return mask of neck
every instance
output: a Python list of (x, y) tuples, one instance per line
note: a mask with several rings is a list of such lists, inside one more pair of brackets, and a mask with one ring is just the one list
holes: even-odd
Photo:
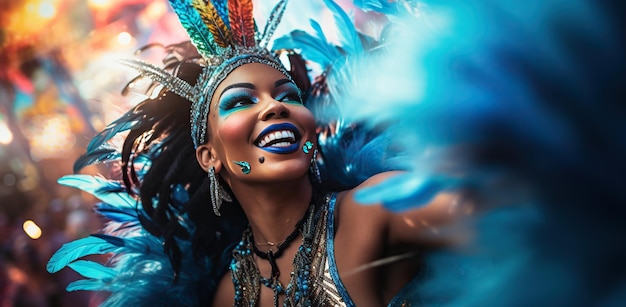
[(312, 186), (308, 180), (308, 176), (302, 179), (290, 182), (254, 184), (233, 184), (231, 188), (247, 217), (254, 237), (256, 242), (268, 242), (279, 243), (285, 240), (288, 235), (292, 233), (297, 222), (302, 219), (308, 208), (310, 203), (313, 191)]

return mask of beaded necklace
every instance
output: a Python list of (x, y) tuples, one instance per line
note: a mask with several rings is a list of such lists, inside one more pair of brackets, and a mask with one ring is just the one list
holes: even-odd
[(310, 293), (311, 285), (311, 265), (313, 261), (313, 254), (317, 249), (316, 243), (314, 239), (316, 224), (322, 211), (312, 202), (304, 218), (296, 226), (296, 230), (292, 233), (293, 237), (290, 241), (288, 237), (281, 245), (286, 245), (275, 253), (271, 252), (267, 253), (268, 258), (272, 257), (277, 258), (291, 241), (300, 233), (302, 233), (302, 243), (295, 255), (293, 262), (294, 270), (286, 287), (278, 280), (279, 273), (276, 264), (270, 260), (272, 267), (272, 276), (265, 278), (261, 276), (252, 254), (255, 248), (252, 233), (249, 227), (244, 232), (242, 239), (233, 251), (233, 260), (230, 266), (232, 279), (235, 289), (235, 306), (255, 306), (259, 297), (261, 285), (266, 286), (274, 291), (274, 306), (278, 307), (278, 299), (280, 295), (286, 295), (282, 306), (311, 306), (311, 297)]
[[(276, 263), (276, 259), (280, 257), (284, 251), (293, 241), (300, 234), (302, 225), (309, 214), (305, 214), (303, 218), (298, 222), (296, 224), (291, 234), (282, 242), (278, 244), (276, 252), (270, 250), (267, 252), (262, 252), (257, 248), (256, 244), (252, 244), (253, 252), (259, 257), (266, 260), (270, 263), (272, 271), (271, 272), (271, 279), (261, 278), (262, 283), (268, 287), (272, 288), (271, 284), (277, 282), (280, 287), (282, 286), (278, 280), (279, 275), (280, 277), (280, 272)], [(249, 234), (251, 242), (254, 242), (252, 233), (250, 230)]]

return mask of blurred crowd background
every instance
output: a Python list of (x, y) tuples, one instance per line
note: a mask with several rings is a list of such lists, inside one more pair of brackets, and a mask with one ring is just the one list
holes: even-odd
[[(85, 306), (97, 304), (98, 300), (87, 293), (68, 293), (64, 290), (67, 283), (77, 278), (71, 270), (66, 269), (54, 276), (46, 272), (45, 267), (50, 255), (65, 242), (96, 232), (103, 226), (103, 222), (90, 210), (97, 200), (88, 195), (56, 184), (57, 178), (73, 172), (72, 163), (83, 152), (89, 140), (108, 123), (128, 109), (141, 95), (123, 97), (120, 90), (136, 74), (115, 62), (115, 58), (132, 57), (134, 50), (151, 42), (174, 43), (184, 40), (185, 36), (174, 14), (170, 12), (167, 1), (135, 0), (31, 0), (17, 1), (1, 0), (0, 8), (0, 306)], [(80, 172), (107, 175), (115, 166), (105, 166), (98, 168), (81, 170)]]
[[(73, 163), (84, 151), (89, 141), (95, 134), (145, 96), (139, 90), (123, 96), (120, 91), (137, 73), (116, 62), (117, 58), (131, 58), (136, 50), (150, 43), (172, 44), (186, 40), (186, 35), (166, 0), (0, 0), (0, 306), (84, 306), (97, 305), (99, 299), (88, 293), (67, 293), (64, 286), (79, 277), (69, 269), (53, 275), (46, 272), (45, 267), (48, 259), (62, 244), (98, 231), (105, 223), (91, 211), (97, 200), (89, 195), (55, 183), (59, 177), (73, 173)], [(299, 14), (287, 15), (277, 34), (295, 27), (294, 23), (307, 23), (306, 12), (319, 12), (323, 5), (303, 2), (287, 10), (298, 10)], [(105, 165), (78, 172), (106, 175), (116, 171), (116, 165)], [(158, 64), (162, 55), (156, 47), (141, 55), (142, 59)], [(255, 9), (262, 17), (272, 7), (255, 1)]]

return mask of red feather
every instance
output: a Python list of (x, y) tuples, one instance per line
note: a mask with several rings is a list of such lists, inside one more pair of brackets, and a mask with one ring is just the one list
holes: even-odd
[(252, 0), (228, 0), (229, 21), (230, 23), (232, 38), (236, 45), (247, 47), (252, 47), (256, 45), (255, 36)]

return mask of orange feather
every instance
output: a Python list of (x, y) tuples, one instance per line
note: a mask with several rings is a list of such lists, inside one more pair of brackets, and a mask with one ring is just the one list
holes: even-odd
[(237, 45), (247, 47), (252, 47), (256, 45), (253, 12), (253, 7), (252, 0), (228, 0), (229, 19), (233, 40)]
[(216, 44), (221, 47), (227, 47), (232, 44), (232, 40), (228, 29), (226, 25), (222, 19), (219, 15), (215, 7), (210, 1), (206, 5), (203, 0), (193, 0), (192, 5), (199, 13), (204, 23), (207, 27), (213, 36), (213, 39)]

